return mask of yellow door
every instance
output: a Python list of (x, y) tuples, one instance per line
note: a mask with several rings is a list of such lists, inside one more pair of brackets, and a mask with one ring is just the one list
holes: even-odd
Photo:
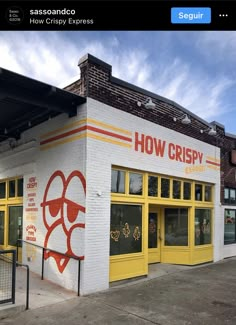
[(6, 223), (5, 216), (5, 209), (4, 207), (0, 207), (0, 249), (2, 250), (5, 248), (6, 242), (5, 225)]
[(148, 263), (156, 263), (161, 261), (161, 218), (160, 209), (156, 207), (153, 207), (149, 209), (148, 220)]

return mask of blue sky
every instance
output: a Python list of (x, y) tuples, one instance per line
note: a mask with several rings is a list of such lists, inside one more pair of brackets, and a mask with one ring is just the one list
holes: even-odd
[(70, 80), (79, 75), (78, 61), (84, 54), (89, 53), (112, 65), (112, 75), (175, 101), (192, 112), (209, 122), (216, 121), (225, 126), (225, 131), (236, 135), (236, 32), (207, 32), (203, 31), (195, 32), (126, 31), (118, 32), (105, 31), (101, 32), (72, 31), (67, 32), (17, 32), (0, 32), (0, 66), (19, 73), (57, 86), (64, 85)]

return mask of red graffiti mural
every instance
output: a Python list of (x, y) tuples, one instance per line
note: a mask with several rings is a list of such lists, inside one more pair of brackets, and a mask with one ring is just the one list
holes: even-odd
[[(44, 194), (43, 201), (41, 204), (44, 224), (47, 230), (44, 242), (44, 247), (52, 249), (49, 245), (49, 241), (53, 239), (59, 239), (56, 237), (60, 236), (60, 242), (64, 242), (65, 251), (62, 253), (83, 259), (85, 256), (78, 256), (74, 251), (72, 244), (72, 236), (78, 229), (85, 228), (85, 222), (79, 222), (79, 217), (80, 213), (85, 213), (85, 207), (74, 201), (68, 199), (68, 195), (71, 191), (72, 182), (79, 182), (79, 185), (82, 186), (84, 197), (86, 193), (86, 182), (84, 177), (80, 171), (75, 170), (69, 175), (67, 179), (62, 171), (58, 170), (53, 173), (48, 182)], [(66, 267), (70, 259), (70, 258), (52, 251), (45, 251), (44, 258), (46, 260), (51, 257), (56, 261), (58, 270), (62, 273)], [(50, 197), (51, 193), (57, 193), (58, 196), (55, 199)], [(82, 198), (78, 197), (78, 201)]]

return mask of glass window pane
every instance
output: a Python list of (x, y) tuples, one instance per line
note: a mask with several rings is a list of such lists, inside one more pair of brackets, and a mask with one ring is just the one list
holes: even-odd
[(0, 199), (5, 198), (6, 198), (6, 182), (1, 182), (0, 185)]
[(205, 185), (205, 201), (209, 202), (212, 201), (212, 186), (208, 185)]
[(129, 173), (129, 194), (142, 195), (142, 194), (143, 188), (142, 190), (143, 184), (143, 178), (142, 174), (134, 173)]
[(169, 198), (170, 194), (170, 180), (168, 179), (162, 178), (161, 181), (161, 197), (165, 198)]
[(23, 195), (23, 178), (19, 179), (17, 181), (17, 195), (18, 197), (22, 197)]
[(211, 242), (211, 210), (209, 209), (195, 209), (195, 245), (199, 245), (210, 244)]
[(0, 245), (4, 245), (4, 225), (5, 219), (4, 221), (5, 213), (4, 211), (0, 211)]
[(17, 239), (22, 239), (22, 225), (23, 207), (21, 206), (13, 206), (9, 207), (9, 233), (8, 244), (14, 246), (16, 246), (17, 242)]
[(148, 248), (157, 248), (157, 240), (158, 222), (158, 218), (157, 213), (151, 212), (149, 214), (149, 220), (148, 237)]
[(156, 197), (158, 194), (158, 178), (154, 176), (149, 176), (148, 179), (148, 196), (151, 196)]
[(190, 200), (191, 198), (191, 183), (185, 182), (184, 183), (184, 200)]
[(116, 193), (125, 193), (125, 172), (123, 171), (117, 170), (113, 170), (112, 168), (112, 173), (111, 188), (111, 192)]
[(224, 190), (224, 199), (229, 199), (229, 190), (230, 189), (226, 188)]
[(176, 199), (181, 199), (181, 181), (173, 180), (173, 198)]
[(224, 244), (228, 244), (235, 243), (236, 241), (236, 222), (235, 224), (236, 218), (236, 210), (226, 209), (225, 210), (225, 217), (224, 236)]
[(230, 189), (226, 188), (224, 190), (224, 202), (226, 203), (230, 203), (229, 196), (229, 190)]
[(165, 209), (165, 245), (168, 246), (188, 246), (188, 210), (189, 209), (185, 208), (180, 209), (176, 208)]
[(195, 200), (200, 201), (202, 201), (202, 185), (200, 184), (195, 184)]
[(231, 204), (236, 202), (236, 190), (234, 189), (230, 189), (230, 202)]
[(114, 255), (136, 253), (142, 251), (142, 207), (138, 205), (112, 204), (111, 207), (111, 213), (110, 236), (110, 255)]
[(16, 191), (15, 180), (11, 180), (10, 182), (9, 180), (9, 197), (15, 197), (16, 195)]

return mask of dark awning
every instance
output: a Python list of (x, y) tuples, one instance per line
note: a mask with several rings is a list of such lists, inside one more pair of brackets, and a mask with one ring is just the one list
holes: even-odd
[(0, 68), (0, 142), (8, 138), (19, 138), (22, 132), (51, 118), (61, 113), (66, 113), (70, 117), (75, 116), (77, 111), (77, 106), (87, 101), (86, 99), (77, 95), (45, 83), (26, 77), (5, 69)]

